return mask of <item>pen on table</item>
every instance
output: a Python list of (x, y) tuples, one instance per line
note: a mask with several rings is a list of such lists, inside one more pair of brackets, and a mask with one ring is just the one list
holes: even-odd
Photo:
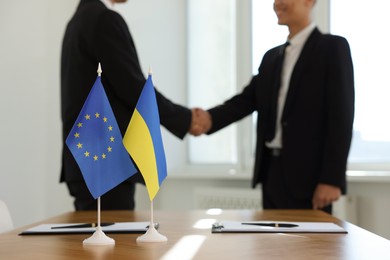
[[(99, 225), (96, 223), (87, 223), (83, 224), (77, 224), (73, 225), (57, 226), (51, 227), (51, 229), (55, 229), (70, 228), (83, 228), (96, 227)], [(100, 226), (109, 226), (114, 224), (116, 223), (104, 223), (106, 222), (102, 223), (101, 222)]]
[(297, 224), (285, 223), (268, 223), (250, 222), (243, 222), (242, 225), (252, 225), (268, 227), (283, 228), (289, 228), (298, 227), (298, 225)]

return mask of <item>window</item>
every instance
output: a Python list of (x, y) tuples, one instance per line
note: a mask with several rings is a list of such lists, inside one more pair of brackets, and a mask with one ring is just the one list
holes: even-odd
[(277, 17), (273, 11), (273, 0), (252, 0), (252, 62), (253, 74), (257, 74), (257, 70), (259, 66), (263, 56), (265, 52), (272, 48), (285, 42), (288, 34), (288, 30), (286, 26), (282, 26), (278, 25), (277, 21)]
[[(208, 108), (220, 103), (240, 91), (244, 84), (237, 79), (246, 75), (246, 83), (251, 76), (244, 73), (256, 73), (264, 53), (271, 48), (285, 42), (288, 32), (286, 26), (279, 26), (273, 9), (273, 0), (188, 0), (188, 63), (189, 105)], [(355, 72), (355, 86), (356, 96), (354, 134), (349, 160), (349, 170), (390, 170), (390, 121), (386, 112), (390, 112), (390, 87), (386, 77), (388, 70), (386, 64), (390, 59), (390, 52), (386, 46), (382, 46), (389, 42), (387, 33), (386, 7), (390, 5), (386, 0), (363, 1), (349, 0), (317, 1), (313, 19), (322, 31), (344, 36), (350, 43)], [(233, 124), (214, 135), (189, 139), (189, 160), (191, 164), (224, 164), (253, 166), (253, 150), (256, 136), (254, 134), (256, 115), (246, 123)], [(242, 51), (248, 49), (251, 54), (248, 59), (241, 59)], [(245, 72), (240, 71), (246, 63), (251, 64), (250, 68)], [(251, 29), (247, 35), (241, 33), (249, 28)], [(244, 9), (244, 3), (251, 3)], [(247, 42), (241, 40), (246, 37)], [(354, 11), (350, 12), (352, 6)]]
[[(209, 108), (221, 102), (236, 93), (236, 66), (235, 45), (236, 33), (235, 26), (236, 0), (188, 0), (188, 73), (189, 91), (188, 102), (190, 107), (198, 106), (204, 108)], [(194, 138), (189, 138), (189, 160), (191, 164), (237, 164), (237, 126), (234, 124), (213, 135)]]
[(390, 169), (390, 122), (389, 118), (390, 106), (389, 100), (390, 94), (390, 83), (388, 79), (389, 68), (388, 63), (390, 59), (390, 50), (386, 46), (390, 38), (387, 32), (388, 28), (387, 10), (390, 6), (390, 2), (383, 0), (362, 1), (350, 0), (332, 0), (330, 6), (330, 27), (331, 33), (344, 36), (349, 42), (351, 49), (354, 66), (355, 78), (355, 108), (354, 135), (349, 158), (350, 169), (360, 169), (366, 165), (372, 169)]

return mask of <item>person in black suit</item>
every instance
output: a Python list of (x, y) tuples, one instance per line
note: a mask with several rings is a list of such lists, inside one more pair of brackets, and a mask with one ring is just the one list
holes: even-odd
[[(76, 119), (97, 76), (97, 66), (100, 61), (103, 70), (102, 82), (123, 136), (146, 80), (141, 70), (135, 46), (132, 37), (124, 20), (119, 14), (111, 9), (113, 3), (126, 2), (126, 0), (81, 0), (75, 13), (67, 25), (63, 40), (61, 60), (61, 108), (63, 128), (63, 141), (65, 141)], [(194, 111), (173, 103), (156, 90), (156, 96), (159, 109), (161, 124), (176, 136), (182, 139), (188, 131), (196, 135), (200, 129), (200, 125), (196, 123), (196, 115)], [(83, 210), (96, 209), (97, 204), (88, 190), (86, 186), (79, 168), (68, 148), (64, 142), (62, 159), (61, 182), (66, 182), (70, 193), (75, 199), (74, 204), (76, 210)], [(135, 182), (142, 182), (142, 178), (139, 173), (102, 196), (101, 209), (134, 209)]]
[(289, 30), (288, 43), (271, 49), (264, 55), (258, 71), (241, 93), (208, 111), (210, 118), (208, 135), (258, 110), (256, 157), (252, 186), (262, 183), (263, 208), (268, 209), (322, 209), (331, 214), (333, 202), (346, 192), (346, 164), (352, 137), (354, 110), (354, 80), (352, 59), (348, 42), (342, 37), (321, 33), (312, 22), (311, 15), (315, 0), (274, 0), (274, 9), (280, 25), (287, 25)]

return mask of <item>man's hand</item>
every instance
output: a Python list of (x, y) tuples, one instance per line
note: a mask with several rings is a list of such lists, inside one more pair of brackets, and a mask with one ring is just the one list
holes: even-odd
[(313, 207), (313, 209), (320, 209), (325, 207), (329, 205), (333, 202), (339, 199), (341, 195), (341, 191), (340, 188), (335, 186), (326, 184), (320, 184), (322, 183), (318, 184), (315, 190), (312, 201)]
[(192, 111), (192, 119), (191, 126), (189, 130), (190, 134), (197, 136), (201, 135), (209, 131), (212, 125), (212, 121), (211, 116), (208, 112), (200, 108), (193, 108)]

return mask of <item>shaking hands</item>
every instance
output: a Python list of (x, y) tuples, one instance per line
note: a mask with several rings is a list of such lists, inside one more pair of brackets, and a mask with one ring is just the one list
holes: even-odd
[(200, 108), (193, 108), (192, 111), (192, 117), (191, 126), (189, 130), (190, 135), (198, 136), (208, 132), (211, 129), (212, 125), (212, 119), (210, 113)]

